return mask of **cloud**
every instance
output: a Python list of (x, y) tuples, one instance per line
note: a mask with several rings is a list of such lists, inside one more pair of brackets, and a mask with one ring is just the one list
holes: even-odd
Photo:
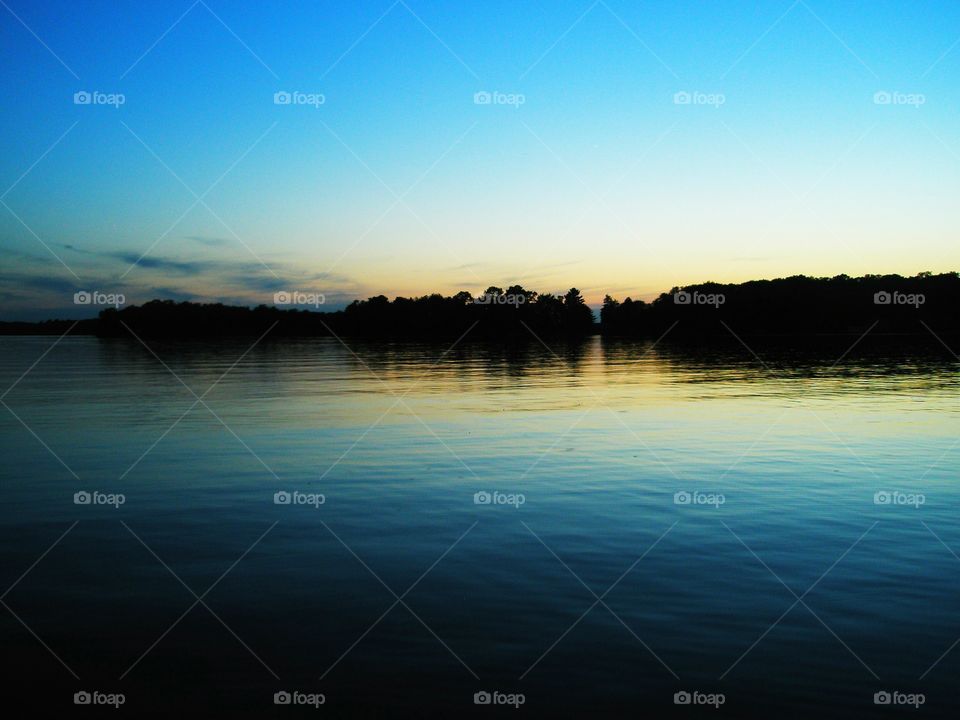
[(186, 275), (197, 275), (215, 269), (219, 264), (214, 261), (184, 261), (152, 256), (141, 256), (135, 253), (119, 251), (104, 254), (105, 256), (117, 259), (129, 264), (148, 269), (163, 270)]
[(492, 263), (486, 262), (473, 262), (471, 263), (467, 263), (451, 267), (445, 268), (445, 270), (452, 271), (468, 270), (486, 267), (492, 267)]
[(185, 275), (196, 275), (213, 269), (217, 264), (213, 261), (186, 261), (149, 255), (142, 255), (138, 252), (121, 250), (109, 251), (96, 251), (79, 248), (70, 244), (64, 244), (62, 247), (78, 254), (112, 260), (147, 269), (163, 270)]
[(346, 284), (355, 283), (354, 279), (346, 275), (336, 273), (324, 272), (325, 273), (320, 273), (309, 276), (311, 279), (325, 282)]
[(13, 288), (12, 294), (22, 296), (24, 289), (49, 293), (61, 293), (65, 297), (79, 290), (78, 284), (75, 280), (51, 276), (44, 274), (10, 273), (0, 273), (0, 286), (4, 287), (9, 294), (9, 288)]
[(259, 276), (252, 276), (246, 274), (242, 275), (235, 275), (231, 277), (232, 284), (240, 286), (246, 286), (252, 291), (271, 293), (286, 289), (292, 289), (292, 283), (282, 278), (278, 278), (271, 275)]
[(184, 238), (201, 244), (210, 247), (221, 247), (229, 244), (231, 242), (227, 238), (207, 236), (184, 236)]
[[(199, 259), (152, 255), (141, 257), (141, 250), (119, 249), (89, 249), (70, 244), (61, 244), (73, 257), (71, 264), (80, 277), (80, 281), (57, 268), (52, 271), (50, 259), (29, 257), (0, 248), (5, 258), (4, 268), (0, 272), (0, 319), (74, 317), (80, 312), (89, 313), (89, 308), (78, 308), (72, 304), (73, 294), (79, 290), (95, 290), (125, 294), (128, 304), (139, 304), (156, 298), (180, 301), (221, 302), (253, 306), (272, 303), (274, 293), (281, 290), (295, 290), (320, 293), (326, 296), (329, 310), (338, 309), (354, 299), (368, 296), (367, 289), (350, 276), (332, 272), (319, 272), (290, 263), (272, 262), (270, 267), (252, 259), (207, 257)], [(123, 272), (133, 264), (135, 270), (128, 275)]]
[(92, 251), (79, 248), (71, 244), (63, 244), (62, 247), (76, 253), (88, 255), (96, 255), (99, 253)]

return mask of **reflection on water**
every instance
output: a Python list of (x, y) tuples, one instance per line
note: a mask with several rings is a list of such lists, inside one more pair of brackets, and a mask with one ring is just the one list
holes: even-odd
[[(5, 652), (17, 661), (11, 684), (44, 688), (54, 704), (70, 705), (76, 689), (119, 690), (137, 714), (223, 707), (260, 717), (274, 712), (274, 691), (324, 692), (327, 713), (361, 708), (399, 715), (471, 715), (477, 691), (523, 692), (526, 712), (611, 714), (675, 711), (674, 692), (724, 693), (723, 713), (741, 717), (754, 708), (779, 715), (873, 716), (878, 691), (924, 692), (929, 714), (957, 709), (952, 679), (960, 668), (960, 651), (942, 656), (960, 634), (957, 446), (960, 435), (958, 361), (932, 338), (927, 346), (842, 337), (811, 347), (786, 342), (704, 348), (607, 340), (515, 346), (307, 341), (202, 344), (150, 343), (160, 360), (136, 342), (67, 338), (19, 379), (50, 346), (51, 338), (0, 338), (0, 372), (8, 408), (0, 418), (1, 562), (9, 609), (0, 621)], [(125, 495), (123, 506), (75, 505), (78, 490)], [(277, 491), (324, 495), (324, 504), (274, 504)], [(477, 492), (523, 495), (524, 504), (474, 503)], [(75, 521), (80, 521), (35, 567), (15, 582)]]

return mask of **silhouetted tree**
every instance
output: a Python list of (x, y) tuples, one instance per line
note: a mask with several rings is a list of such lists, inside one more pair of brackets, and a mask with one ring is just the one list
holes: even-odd
[(577, 288), (571, 288), (565, 295), (563, 300), (564, 310), (564, 325), (567, 330), (573, 332), (589, 332), (594, 323), (593, 313), (587, 305)]
[(140, 336), (205, 337), (229, 335), (258, 335), (274, 325), (273, 336), (321, 336), (333, 333), (342, 336), (401, 338), (457, 337), (472, 327), (474, 336), (492, 338), (531, 338), (531, 331), (538, 336), (587, 334), (593, 332), (592, 314), (574, 289), (562, 300), (514, 285), (506, 290), (492, 285), (484, 295), (475, 299), (467, 290), (448, 298), (438, 293), (415, 298), (396, 297), (393, 301), (382, 295), (351, 302), (342, 312), (320, 312), (264, 306), (249, 308), (167, 301), (153, 301), (143, 305), (102, 312), (95, 326), (97, 333), (106, 336), (121, 336), (129, 334), (124, 324)]
[(832, 278), (793, 277), (733, 284), (704, 283), (674, 288), (649, 304), (628, 299), (619, 304), (611, 298), (605, 302), (602, 314), (602, 333), (609, 335), (660, 335), (672, 326), (671, 336), (690, 336), (729, 335), (731, 329), (738, 333), (764, 335), (862, 333), (872, 326), (875, 333), (927, 333), (921, 321), (938, 332), (960, 332), (960, 275), (954, 272), (935, 275), (923, 272), (912, 278), (895, 275), (868, 275), (856, 279), (843, 274)]
[[(930, 333), (924, 324), (937, 333), (960, 333), (960, 274), (953, 272), (934, 275), (926, 270), (909, 279), (898, 275), (820, 278), (800, 276), (735, 284), (702, 283), (673, 289), (649, 303), (628, 297), (621, 302), (607, 294), (601, 312), (601, 331), (607, 335), (658, 336), (673, 327), (672, 336), (705, 337), (712, 335), (730, 336), (730, 329), (739, 334), (770, 335), (874, 333)], [(255, 308), (155, 300), (139, 306), (103, 310), (96, 320), (83, 321), (73, 331), (108, 336), (128, 336), (127, 326), (140, 336), (173, 337), (258, 336), (273, 326), (271, 336), (321, 336), (331, 334), (380, 338), (423, 338), (458, 337), (471, 327), (474, 336), (501, 339), (529, 338), (532, 330), (537, 336), (581, 336), (595, 332), (593, 313), (576, 287), (561, 296), (529, 290), (516, 283), (506, 290), (491, 285), (483, 299), (463, 290), (450, 298), (437, 293), (414, 298), (376, 296), (351, 302), (342, 312), (320, 312), (261, 305)], [(73, 325), (62, 320), (43, 323), (0, 323), (0, 334), (63, 333)]]

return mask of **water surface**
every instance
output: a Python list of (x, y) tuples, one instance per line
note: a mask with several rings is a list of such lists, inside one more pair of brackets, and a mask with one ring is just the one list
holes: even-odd
[[(272, 703), (277, 690), (324, 693), (323, 713), (454, 716), (497, 712), (472, 703), (476, 692), (523, 693), (525, 712), (556, 716), (690, 712), (673, 704), (676, 692), (723, 693), (722, 715), (768, 712), (783, 717), (888, 715), (873, 699), (876, 692), (924, 693), (926, 715), (955, 712), (960, 630), (960, 489), (956, 480), (960, 385), (957, 360), (935, 346), (907, 352), (902, 343), (862, 344), (845, 356), (853, 338), (815, 349), (789, 345), (700, 349), (600, 340), (519, 347), (318, 341), (177, 343), (66, 338), (44, 357), (54, 338), (0, 338), (0, 384), (6, 390), (0, 423), (0, 555), (5, 605), (0, 623), (11, 686), (43, 688), (44, 702), (70, 709), (78, 689), (125, 693), (127, 710), (142, 714), (224, 707), (257, 717), (297, 713)], [(75, 492), (123, 494), (123, 505), (74, 504)], [(275, 493), (296, 491), (317, 504), (276, 504)]]

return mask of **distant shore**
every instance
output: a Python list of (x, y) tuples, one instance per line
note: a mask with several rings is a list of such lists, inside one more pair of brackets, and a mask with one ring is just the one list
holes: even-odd
[(727, 336), (804, 337), (862, 335), (954, 335), (960, 332), (960, 273), (931, 274), (820, 278), (800, 276), (735, 284), (705, 283), (674, 288), (650, 302), (606, 296), (598, 324), (576, 287), (561, 295), (543, 294), (519, 286), (490, 288), (478, 297), (464, 291), (452, 296), (435, 295), (389, 300), (383, 295), (352, 303), (342, 311), (326, 312), (279, 305), (250, 307), (154, 300), (141, 305), (101, 310), (97, 318), (35, 322), (0, 322), (0, 335), (89, 335), (101, 337), (207, 338), (235, 336), (310, 337), (336, 336), (378, 339), (453, 339), (468, 335), (473, 339), (514, 340), (520, 338), (581, 337), (599, 333), (608, 337), (656, 338), (669, 332), (672, 338), (692, 340)]

